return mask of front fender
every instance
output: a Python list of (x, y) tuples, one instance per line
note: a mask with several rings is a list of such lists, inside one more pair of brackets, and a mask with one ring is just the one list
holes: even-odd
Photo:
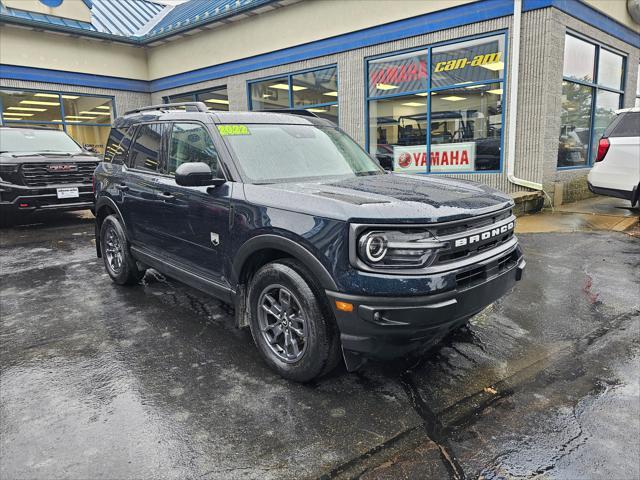
[(268, 249), (276, 249), (285, 252), (298, 260), (306, 266), (318, 281), (323, 289), (336, 290), (337, 288), (332, 276), (322, 263), (308, 250), (298, 243), (288, 238), (271, 234), (261, 234), (246, 241), (239, 249), (236, 254), (233, 262), (231, 275), (233, 283), (237, 285), (239, 282), (242, 269), (248, 259), (254, 254), (261, 250)]

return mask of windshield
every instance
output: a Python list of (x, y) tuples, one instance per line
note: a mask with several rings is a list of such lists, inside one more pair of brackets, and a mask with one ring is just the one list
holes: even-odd
[(385, 173), (377, 163), (370, 157), (352, 140), (345, 134), (332, 127), (320, 127), (307, 125), (259, 124), (249, 125), (219, 125), (218, 129), (238, 158), (246, 183), (273, 183), (307, 179), (311, 180), (328, 177), (369, 175)]
[(82, 150), (65, 132), (53, 130), (44, 130), (21, 129), (8, 128), (4, 129), (0, 129), (0, 152), (8, 152), (12, 153), (23, 152), (44, 152), (67, 153), (80, 153)]

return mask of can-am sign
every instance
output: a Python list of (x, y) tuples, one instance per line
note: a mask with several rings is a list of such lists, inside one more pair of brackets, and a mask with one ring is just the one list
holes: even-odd
[[(476, 146), (475, 142), (463, 142), (465, 143), (432, 144), (430, 158), (430, 172), (467, 172), (475, 170), (475, 153)], [(427, 161), (426, 146), (423, 145), (419, 146), (395, 146), (393, 151), (394, 153), (394, 172), (401, 173), (414, 173), (418, 172), (423, 173), (427, 171)]]

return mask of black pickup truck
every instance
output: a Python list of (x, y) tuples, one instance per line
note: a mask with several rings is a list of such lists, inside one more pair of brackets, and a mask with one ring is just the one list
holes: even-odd
[(0, 221), (6, 225), (21, 216), (40, 210), (72, 210), (93, 208), (92, 175), (99, 161), (95, 154), (85, 151), (63, 131), (40, 128), (0, 127)]
[(421, 351), (510, 291), (526, 266), (514, 232), (513, 202), (509, 196), (483, 185), (441, 177), (398, 175), (387, 172), (339, 128), (327, 120), (292, 113), (210, 112), (202, 102), (155, 106), (130, 112), (115, 121), (104, 160), (95, 171), (97, 256), (102, 256), (109, 276), (118, 284), (136, 284), (148, 266), (235, 305), (237, 325), (250, 327), (256, 345), (268, 364), (283, 377), (304, 382), (330, 371), (342, 357), (349, 371), (357, 369), (367, 358), (384, 359)]

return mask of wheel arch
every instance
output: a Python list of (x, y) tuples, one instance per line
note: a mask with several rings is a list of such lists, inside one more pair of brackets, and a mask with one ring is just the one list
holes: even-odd
[(121, 221), (126, 234), (128, 235), (127, 228), (122, 215), (116, 203), (110, 198), (106, 196), (102, 196), (96, 200), (95, 211), (95, 227), (96, 249), (96, 253), (98, 257), (102, 256), (100, 245), (100, 232), (103, 221), (108, 215), (117, 214)]
[(314, 276), (322, 288), (330, 290), (337, 290), (337, 286), (329, 272), (316, 256), (303, 246), (293, 240), (280, 236), (269, 234), (255, 236), (243, 244), (236, 254), (233, 262), (231, 275), (233, 284), (238, 285), (244, 284), (255, 270), (266, 263), (282, 258), (294, 258), (301, 262)]

